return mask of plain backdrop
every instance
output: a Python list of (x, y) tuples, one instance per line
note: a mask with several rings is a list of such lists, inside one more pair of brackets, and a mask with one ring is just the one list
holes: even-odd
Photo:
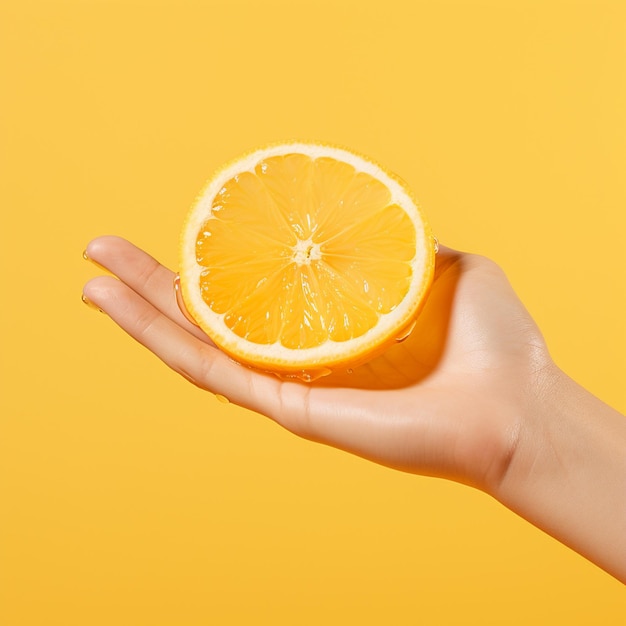
[(88, 240), (102, 233), (126, 236), (175, 269), (179, 231), (187, 211), (209, 175), (224, 162), (265, 143), (288, 139), (316, 139), (350, 147), (375, 159), (410, 182), (442, 244), (488, 255), (501, 264), (545, 335), (557, 363), (590, 390), (624, 413), (626, 358), (626, 6), (622, 1), (353, 0), (4, 0), (0, 3), (1, 255), (3, 295), (0, 307), (0, 625), (5, 626), (185, 626), (245, 624), (293, 625), (624, 624), (625, 587), (481, 493), (453, 483), (399, 473), (299, 439), (259, 415), (225, 404), (187, 384), (80, 299), (82, 284), (99, 271), (80, 257)]

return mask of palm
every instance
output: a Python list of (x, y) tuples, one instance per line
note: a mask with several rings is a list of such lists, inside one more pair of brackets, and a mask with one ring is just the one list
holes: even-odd
[(235, 364), (213, 346), (208, 338), (184, 319), (174, 303), (172, 286), (173, 274), (127, 242), (116, 238), (103, 238), (91, 243), (88, 255), (121, 277), (122, 283), (105, 278), (94, 279), (84, 292), (122, 327), (180, 373), (205, 388), (270, 417), (300, 435), (333, 445), (391, 466), (411, 471), (448, 477), (485, 487), (503, 471), (508, 452), (515, 438), (516, 415), (502, 410), (505, 398), (545, 362), (547, 357), (540, 334), (497, 266), (484, 259), (443, 249), (438, 256), (437, 270), (431, 293), (411, 335), (369, 363), (352, 370), (338, 371), (313, 383), (288, 382)]
[[(351, 373), (339, 372), (315, 383), (320, 398), (324, 392), (335, 402), (345, 422), (345, 407), (352, 407), (356, 431), (359, 419), (368, 423), (372, 434), (361, 444), (365, 448), (351, 447), (354, 434), (348, 433), (344, 446), (383, 463), (411, 471), (449, 477), (483, 486), (496, 479), (503, 468), (516, 435), (517, 415), (502, 410), (511, 394), (548, 362), (547, 353), (540, 333), (497, 266), (483, 258), (443, 250), (438, 257), (436, 277), (428, 300), (413, 332), (407, 340), (392, 347), (381, 356)], [(331, 389), (341, 391), (331, 395)]]

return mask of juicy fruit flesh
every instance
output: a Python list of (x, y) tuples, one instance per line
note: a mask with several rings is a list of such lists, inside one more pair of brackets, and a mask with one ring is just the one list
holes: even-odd
[(358, 172), (350, 165), (328, 157), (312, 158), (301, 153), (265, 158), (251, 171), (242, 172), (226, 182), (213, 200), (211, 216), (199, 231), (196, 241), (196, 260), (203, 269), (198, 280), (202, 298), (236, 335), (256, 344), (280, 344), (289, 349), (313, 348), (329, 341), (342, 342), (361, 336), (376, 325), (379, 317), (392, 311), (408, 292), (412, 276), (411, 261), (415, 251), (416, 232), (412, 222), (403, 209), (392, 202), (388, 188), (369, 174)]

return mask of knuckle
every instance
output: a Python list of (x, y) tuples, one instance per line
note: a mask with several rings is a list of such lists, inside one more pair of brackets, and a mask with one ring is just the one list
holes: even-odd
[(191, 375), (197, 384), (207, 389), (212, 388), (215, 374), (215, 356), (209, 347), (201, 346), (194, 350), (195, 354), (188, 360), (196, 364)]
[(139, 284), (144, 288), (149, 287), (155, 276), (160, 266), (159, 262), (155, 259), (149, 256), (142, 264), (140, 268), (138, 268), (137, 279)]

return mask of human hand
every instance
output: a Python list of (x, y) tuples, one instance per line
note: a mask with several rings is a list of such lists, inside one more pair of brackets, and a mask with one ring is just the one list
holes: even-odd
[(104, 311), (129, 334), (194, 384), (271, 418), (298, 435), (337, 447), (400, 470), (449, 478), (476, 486), (626, 583), (626, 419), (571, 380), (552, 362), (540, 333), (498, 266), (485, 258), (440, 248), (431, 292), (410, 336), (367, 364), (308, 383), (286, 380), (237, 364), (219, 350), (201, 330), (186, 319), (176, 304), (173, 273), (124, 239), (103, 236), (89, 243), (86, 256), (119, 277), (103, 276), (91, 280), (84, 288), (84, 298)]
[(438, 253), (436, 271), (430, 295), (410, 336), (367, 364), (308, 383), (289, 381), (239, 365), (217, 349), (207, 336), (183, 316), (175, 301), (174, 273), (125, 240), (115, 237), (101, 237), (88, 244), (87, 257), (111, 271), (119, 280), (106, 275), (93, 279), (85, 286), (84, 295), (138, 341), (194, 384), (271, 418), (298, 435), (331, 445), (389, 466), (411, 472), (451, 478), (491, 492), (497, 487), (514, 453), (527, 403), (552, 365), (540, 333), (499, 268), (488, 259), (443, 248)]

